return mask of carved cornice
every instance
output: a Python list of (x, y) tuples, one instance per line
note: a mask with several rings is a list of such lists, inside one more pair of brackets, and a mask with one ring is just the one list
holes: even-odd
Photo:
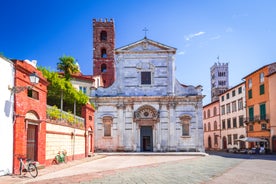
[(167, 107), (167, 109), (173, 108), (174, 110), (176, 108), (177, 102), (168, 102)]

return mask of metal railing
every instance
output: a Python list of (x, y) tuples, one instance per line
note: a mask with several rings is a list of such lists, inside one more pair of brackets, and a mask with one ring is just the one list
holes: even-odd
[(244, 122), (251, 122), (262, 121), (263, 120), (268, 122), (269, 120), (269, 114), (265, 114), (263, 115), (259, 115), (252, 117), (246, 117), (244, 120)]
[(51, 106), (47, 105), (47, 118), (51, 119), (55, 119), (64, 120), (71, 124), (76, 124), (76, 123), (80, 125), (83, 125), (84, 127), (84, 122), (85, 122), (84, 118), (77, 116), (76, 116), (69, 112), (63, 111), (59, 109), (55, 106)]

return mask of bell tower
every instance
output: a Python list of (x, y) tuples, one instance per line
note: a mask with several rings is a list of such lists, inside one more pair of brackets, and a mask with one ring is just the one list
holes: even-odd
[(218, 62), (213, 65), (210, 70), (211, 76), (211, 101), (213, 102), (217, 100), (219, 100), (219, 95), (223, 93), (227, 90), (229, 89), (228, 63), (222, 63)]
[(114, 64), (115, 46), (115, 31), (113, 19), (107, 20), (109, 19), (105, 19), (103, 22), (102, 19), (98, 19), (100, 20), (93, 19), (93, 75), (100, 75), (102, 76), (103, 84), (105, 88), (111, 86), (115, 80), (115, 68)]

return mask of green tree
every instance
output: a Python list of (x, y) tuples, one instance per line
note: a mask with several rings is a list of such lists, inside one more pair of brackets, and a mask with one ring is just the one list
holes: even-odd
[(65, 56), (63, 56), (59, 58), (59, 62), (57, 64), (57, 68), (59, 71), (63, 71), (64, 73), (65, 78), (66, 80), (70, 80), (71, 79), (71, 75), (76, 73), (79, 72), (79, 68), (75, 61), (75, 59), (73, 57), (64, 55)]
[[(71, 79), (71, 75), (75, 73), (79, 72), (79, 68), (75, 61), (75, 59), (71, 56), (67, 56), (65, 55), (59, 58), (60, 63), (59, 61), (57, 64), (57, 69), (64, 72), (64, 76), (67, 81), (69, 81)], [(63, 90), (61, 90), (61, 106), (60, 104), (61, 110), (63, 110), (64, 104), (63, 102), (64, 94)], [(76, 101), (74, 104), (74, 111), (75, 113), (76, 105)]]
[(76, 112), (77, 110), (76, 114), (79, 115), (81, 114), (81, 106), (87, 103), (89, 103), (89, 100), (87, 96), (81, 92), (75, 89), (71, 83), (71, 82), (62, 77), (59, 76), (57, 72), (50, 71), (50, 70), (43, 67), (39, 67), (39, 69), (43, 74), (43, 75), (47, 80), (49, 83), (48, 87), (47, 102), (48, 105), (52, 105), (60, 106), (61, 102), (60, 98), (61, 90), (63, 93), (63, 97), (64, 105), (63, 103), (64, 108), (62, 108), (66, 111), (72, 111), (72, 106), (73, 108), (75, 101), (77, 106)]

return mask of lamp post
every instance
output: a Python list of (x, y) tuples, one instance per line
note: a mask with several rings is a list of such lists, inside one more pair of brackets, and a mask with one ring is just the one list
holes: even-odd
[(37, 72), (34, 72), (29, 75), (30, 83), (33, 85), (29, 86), (12, 86), (14, 87), (8, 86), (8, 88), (11, 92), (12, 94), (17, 93), (19, 93), (25, 90), (26, 89), (32, 89), (33, 86), (37, 84), (38, 84), (39, 80), (39, 78), (37, 74), (35, 73)]

